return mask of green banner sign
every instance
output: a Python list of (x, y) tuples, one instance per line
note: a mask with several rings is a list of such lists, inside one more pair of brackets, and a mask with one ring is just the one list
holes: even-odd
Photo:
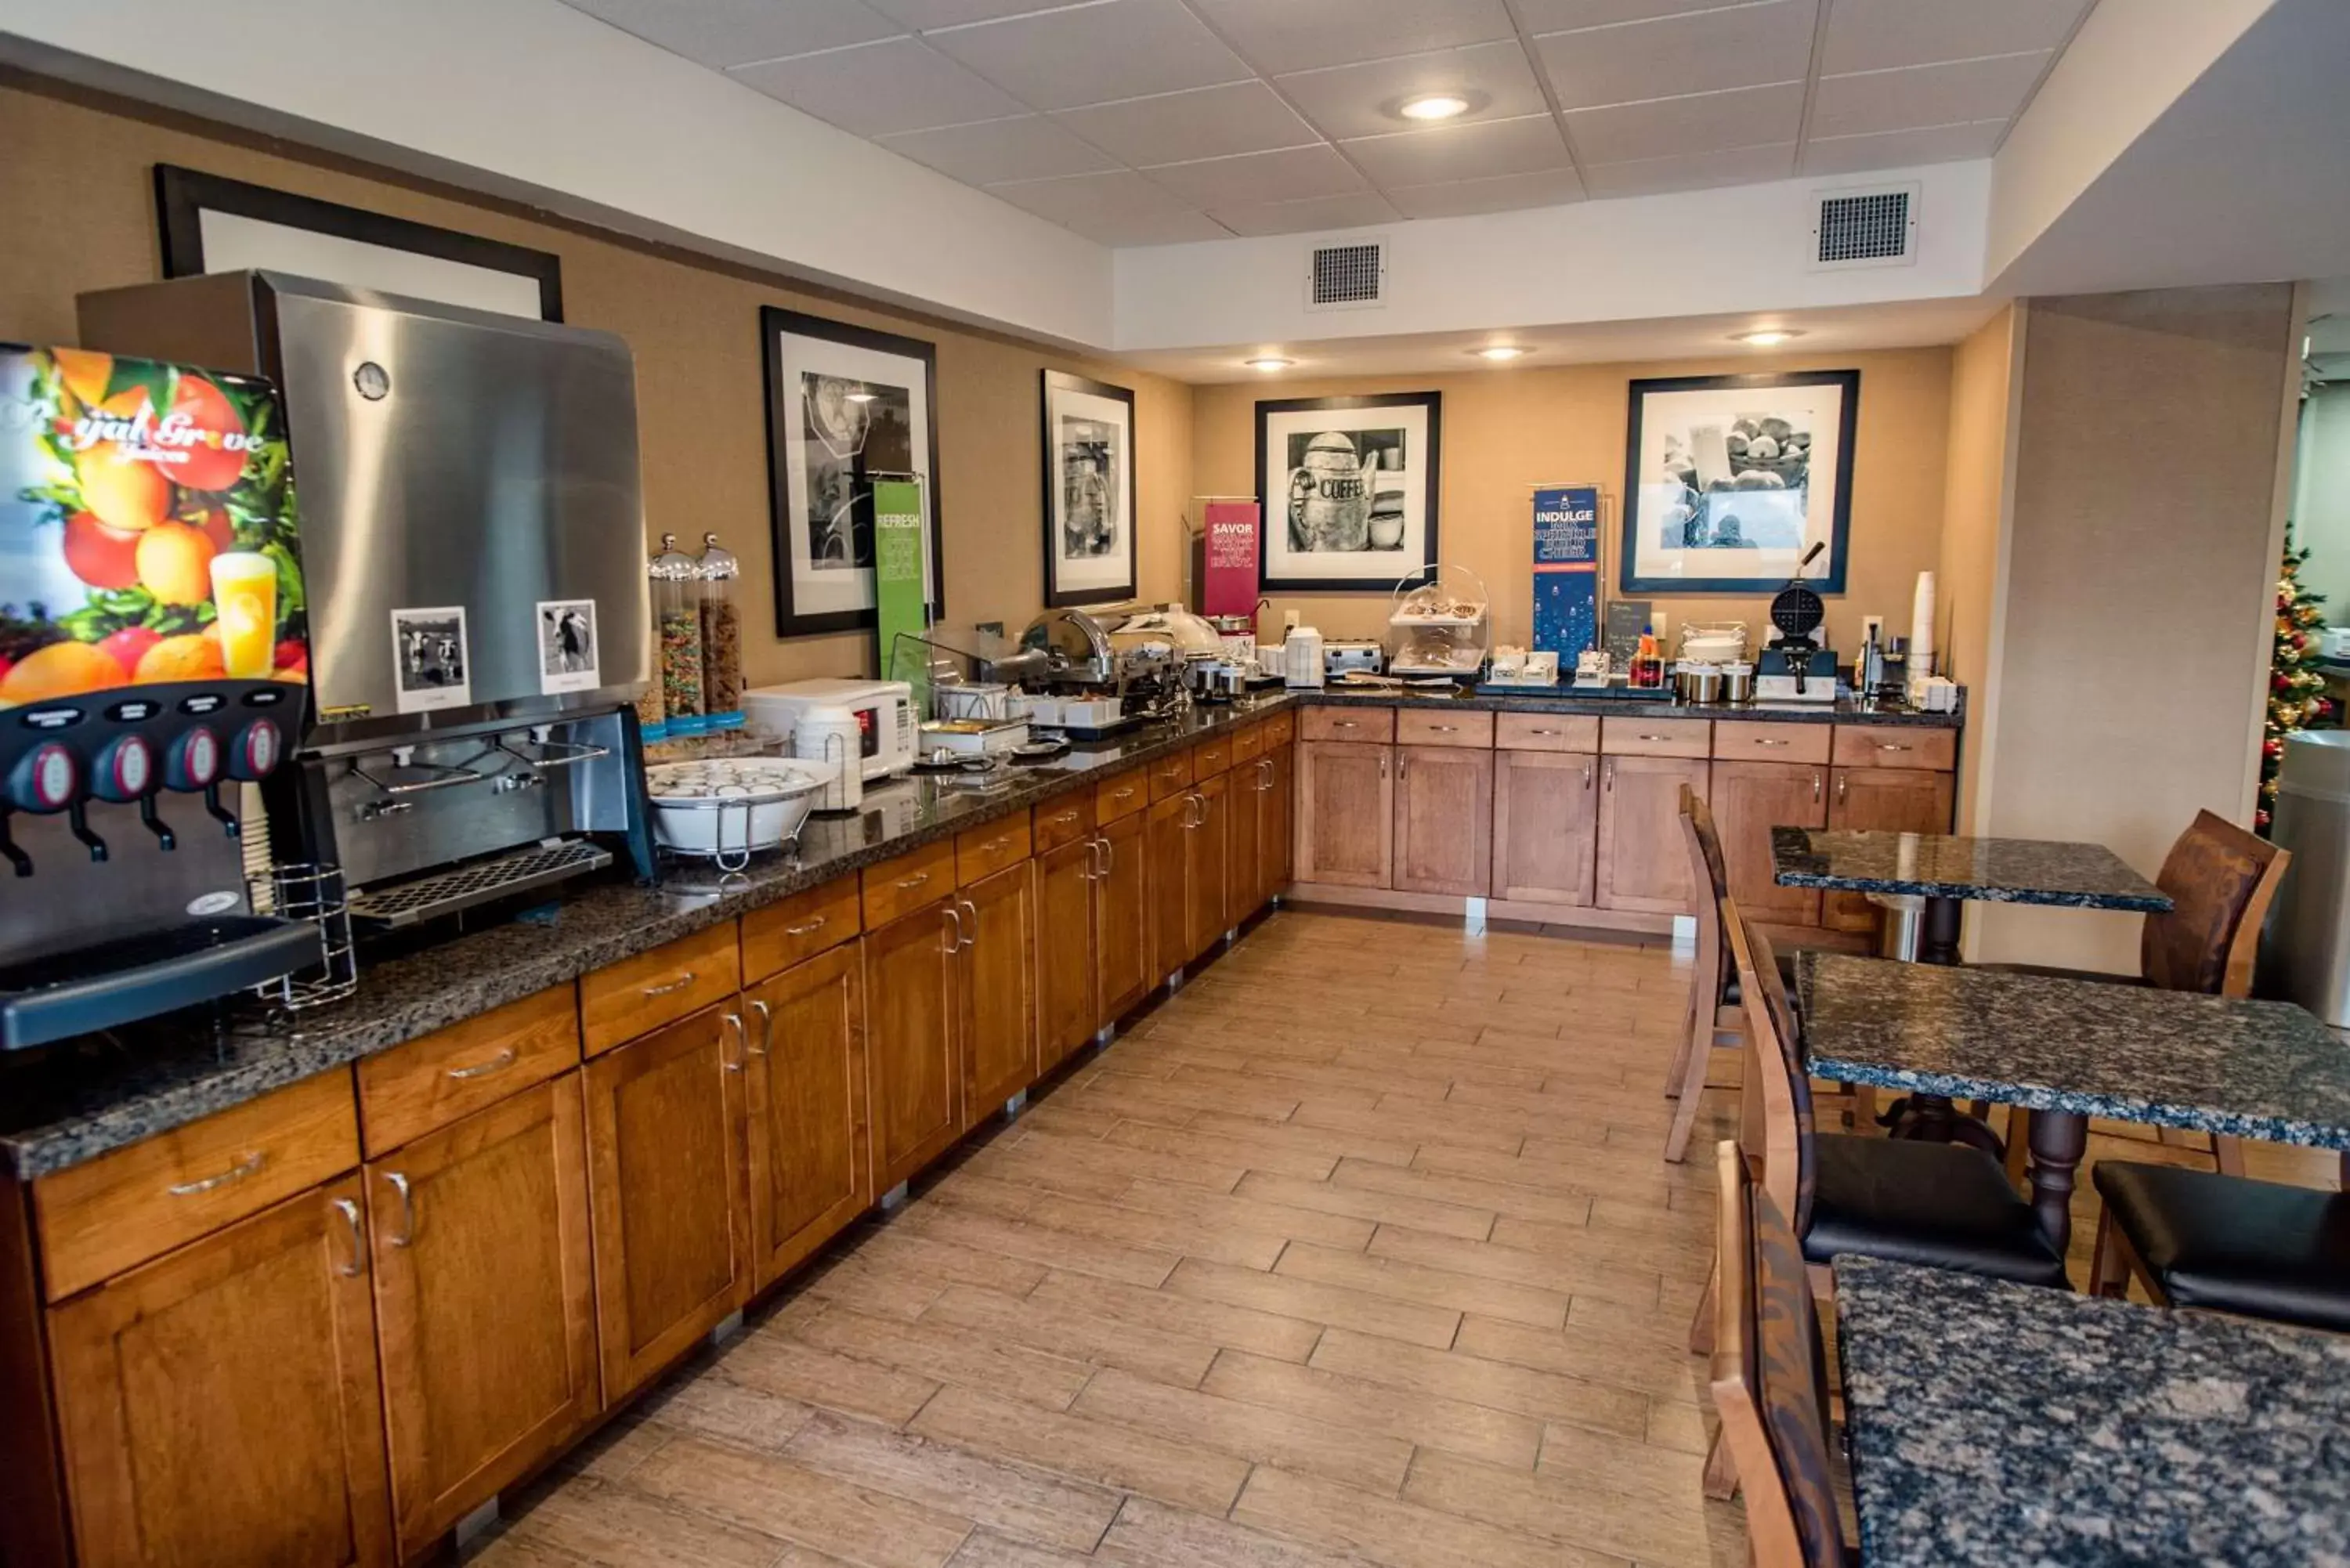
[(924, 711), (927, 670), (919, 659), (910, 670), (897, 668), (899, 636), (926, 631), (924, 534), (920, 485), (910, 480), (877, 481), (873, 487), (875, 516), (874, 548), (879, 660), (876, 667), (881, 678), (913, 680), (917, 711)]

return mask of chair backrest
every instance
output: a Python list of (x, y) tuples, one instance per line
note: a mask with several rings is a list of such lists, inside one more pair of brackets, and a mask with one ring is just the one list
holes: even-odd
[(1760, 1157), (1763, 1187), (1791, 1219), (1798, 1236), (1808, 1231), (1815, 1179), (1811, 1145), (1815, 1125), (1809, 1080), (1800, 1058), (1794, 1017), (1768, 937), (1743, 919), (1732, 899), (1722, 899), (1719, 915), (1740, 981), (1747, 1023), (1746, 1075), (1759, 1091), (1762, 1125), (1762, 1147), (1746, 1150), (1750, 1158)]
[(1778, 1210), (1752, 1184), (1736, 1145), (1726, 1140), (1716, 1147), (1719, 1180), (1716, 1317), (1711, 1390), (1722, 1423), (1722, 1436), (1744, 1490), (1750, 1554), (1757, 1568), (1819, 1568), (1846, 1561), (1830, 1476), (1824, 1358), (1803, 1260)]
[(1721, 1000), (1730, 971), (1719, 919), (1718, 901), (1727, 894), (1726, 864), (1722, 857), (1719, 836), (1706, 803), (1686, 783), (1679, 787), (1679, 816), (1691, 883), (1698, 940), (1695, 983), (1701, 1006), (1711, 1008)]
[(2287, 852), (2205, 809), (2172, 846), (2156, 882), (2174, 900), (2171, 912), (2146, 917), (2141, 941), (2141, 976), (2147, 983), (2159, 988), (2240, 997), (2250, 995), (2261, 930), (2290, 857)]

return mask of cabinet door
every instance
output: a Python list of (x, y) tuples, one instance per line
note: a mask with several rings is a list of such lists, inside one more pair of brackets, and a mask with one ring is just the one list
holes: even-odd
[(1265, 901), (1284, 892), (1294, 878), (1295, 855), (1295, 748), (1291, 745), (1281, 745), (1270, 751), (1270, 786), (1264, 797), (1265, 826), (1263, 831), (1266, 867)]
[(1256, 760), (1235, 763), (1225, 778), (1226, 856), (1225, 878), (1227, 924), (1235, 927), (1253, 914), (1263, 901), (1263, 824), (1260, 804), (1264, 787), (1265, 768)]
[(949, 900), (941, 898), (868, 933), (864, 944), (868, 1090), (875, 1189), (883, 1192), (915, 1174), (952, 1144), (961, 1132), (961, 1076), (955, 988), (957, 939)]
[(1484, 898), (1491, 888), (1493, 754), (1490, 750), (1416, 745), (1399, 747), (1395, 760), (1393, 887), (1399, 890)]
[(1188, 850), (1188, 958), (1197, 958), (1213, 945), (1232, 924), (1227, 904), (1231, 791), (1229, 772), (1201, 780), (1193, 791), (1198, 802)]
[[(1840, 768), (1834, 770), (1826, 824), (1838, 830), (1945, 834), (1950, 831), (1953, 805), (1954, 775), (1946, 772), (1873, 767)], [(1833, 929), (1865, 932), (1877, 929), (1878, 914), (1864, 895), (1831, 892), (1825, 896), (1822, 922)]]
[(1390, 746), (1348, 742), (1315, 742), (1297, 745), (1298, 881), (1384, 888), (1391, 885), (1393, 789)]
[(1106, 821), (1097, 835), (1102, 845), (1103, 873), (1095, 887), (1098, 1008), (1096, 1027), (1109, 1024), (1142, 1001), (1161, 972), (1152, 970), (1150, 946), (1149, 860), (1146, 835), (1147, 818), (1138, 814)]
[(1032, 862), (1024, 860), (970, 885), (962, 894), (962, 931), (958, 991), (964, 1044), (964, 1098), (962, 1125), (968, 1127), (1034, 1083), (1037, 1077), (1036, 983)]
[(1600, 759), (1592, 754), (1503, 749), (1494, 754), (1492, 896), (1500, 899), (1588, 908), (1594, 898), (1597, 843)]
[(508, 1098), (391, 1151), (366, 1168), (385, 1409), (395, 1517), (402, 1556), (415, 1557), (472, 1510), (532, 1469), (594, 1417), (600, 1401), (579, 1075), (576, 1071)]
[(1100, 954), (1095, 903), (1103, 858), (1098, 841), (1090, 833), (1045, 855), (1036, 863), (1036, 1012), (1040, 1074), (1052, 1069), (1091, 1037), (1098, 1024)]
[(1190, 956), (1191, 861), (1189, 847), (1197, 805), (1187, 791), (1151, 805), (1146, 822), (1150, 973), (1154, 984), (1183, 967)]
[(1709, 763), (1703, 759), (1611, 754), (1600, 759), (1601, 790), (1596, 875), (1597, 907), (1630, 911), (1683, 914), (1692, 912), (1693, 897), (1679, 812), (1679, 791), (1686, 784), (1704, 798), (1708, 791)]
[(52, 1309), (47, 1324), (78, 1563), (90, 1568), (235, 1563), (281, 1568), (374, 1568), (393, 1561), (360, 1180), (355, 1174), (292, 1198)]
[(1820, 918), (1819, 890), (1776, 886), (1770, 833), (1774, 826), (1821, 827), (1827, 824), (1828, 768), (1824, 764), (1740, 762), (1718, 762), (1713, 764), (1710, 802), (1722, 845), (1731, 893), (1745, 915), (1779, 924), (1816, 925)]
[(862, 964), (857, 946), (845, 943), (785, 971), (745, 995), (746, 1018), (755, 1036), (745, 1078), (748, 1112), (754, 1291), (765, 1288), (829, 1240), (868, 1207), (872, 1195), (868, 1124), (865, 1012)]
[(594, 1254), (604, 1386), (608, 1403), (617, 1403), (680, 1355), (744, 1300), (751, 1284), (751, 1259), (743, 1048), (735, 1012), (722, 1003), (590, 1061), (584, 1070)]

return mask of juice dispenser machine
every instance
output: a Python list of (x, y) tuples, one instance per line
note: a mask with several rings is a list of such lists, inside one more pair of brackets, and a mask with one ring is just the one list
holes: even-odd
[(320, 963), (319, 927), (255, 912), (244, 882), (238, 787), (270, 776), (305, 727), (310, 659), (284, 406), (267, 381), (77, 349), (0, 346), (0, 1050), (34, 1046), (222, 996)]

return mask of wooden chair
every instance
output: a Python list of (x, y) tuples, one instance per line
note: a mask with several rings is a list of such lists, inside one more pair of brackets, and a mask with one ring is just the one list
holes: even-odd
[[(1985, 966), (2017, 971), (2243, 998), (2251, 994), (2262, 930), (2291, 857), (2289, 853), (2205, 809), (2174, 844), (2155, 881), (2173, 901), (2172, 911), (2144, 917), (2139, 972), (2135, 976), (2018, 964)], [(2030, 1113), (2018, 1107), (2010, 1111), (2006, 1165), (2011, 1180), (2021, 1180), (2025, 1164)], [(2210, 1139), (2216, 1169), (2231, 1177), (2244, 1174), (2241, 1140), (2215, 1135)], [(2184, 1144), (2194, 1136), (2176, 1129), (2162, 1129), (2163, 1142)]]
[(1735, 1143), (1718, 1144), (1719, 1273), (1711, 1389), (1722, 1425), (1707, 1472), (1708, 1494), (1727, 1497), (1729, 1466), (1744, 1484), (1750, 1560), (1759, 1568), (1842, 1568), (1854, 1555), (1844, 1538), (1833, 1488), (1825, 1356), (1808, 1273), (1793, 1231), (1771, 1198), (1755, 1188)]
[(1710, 809), (1688, 784), (1680, 787), (1679, 816), (1696, 906), (1697, 961), (1692, 981), (1690, 1004), (1669, 1074), (1666, 1093), (1678, 1101), (1666, 1139), (1664, 1157), (1669, 1163), (1684, 1160), (1715, 1048), (1737, 1050), (1743, 1046), (1743, 1018), (1719, 916), (1720, 900), (1728, 896), (1726, 864)]

